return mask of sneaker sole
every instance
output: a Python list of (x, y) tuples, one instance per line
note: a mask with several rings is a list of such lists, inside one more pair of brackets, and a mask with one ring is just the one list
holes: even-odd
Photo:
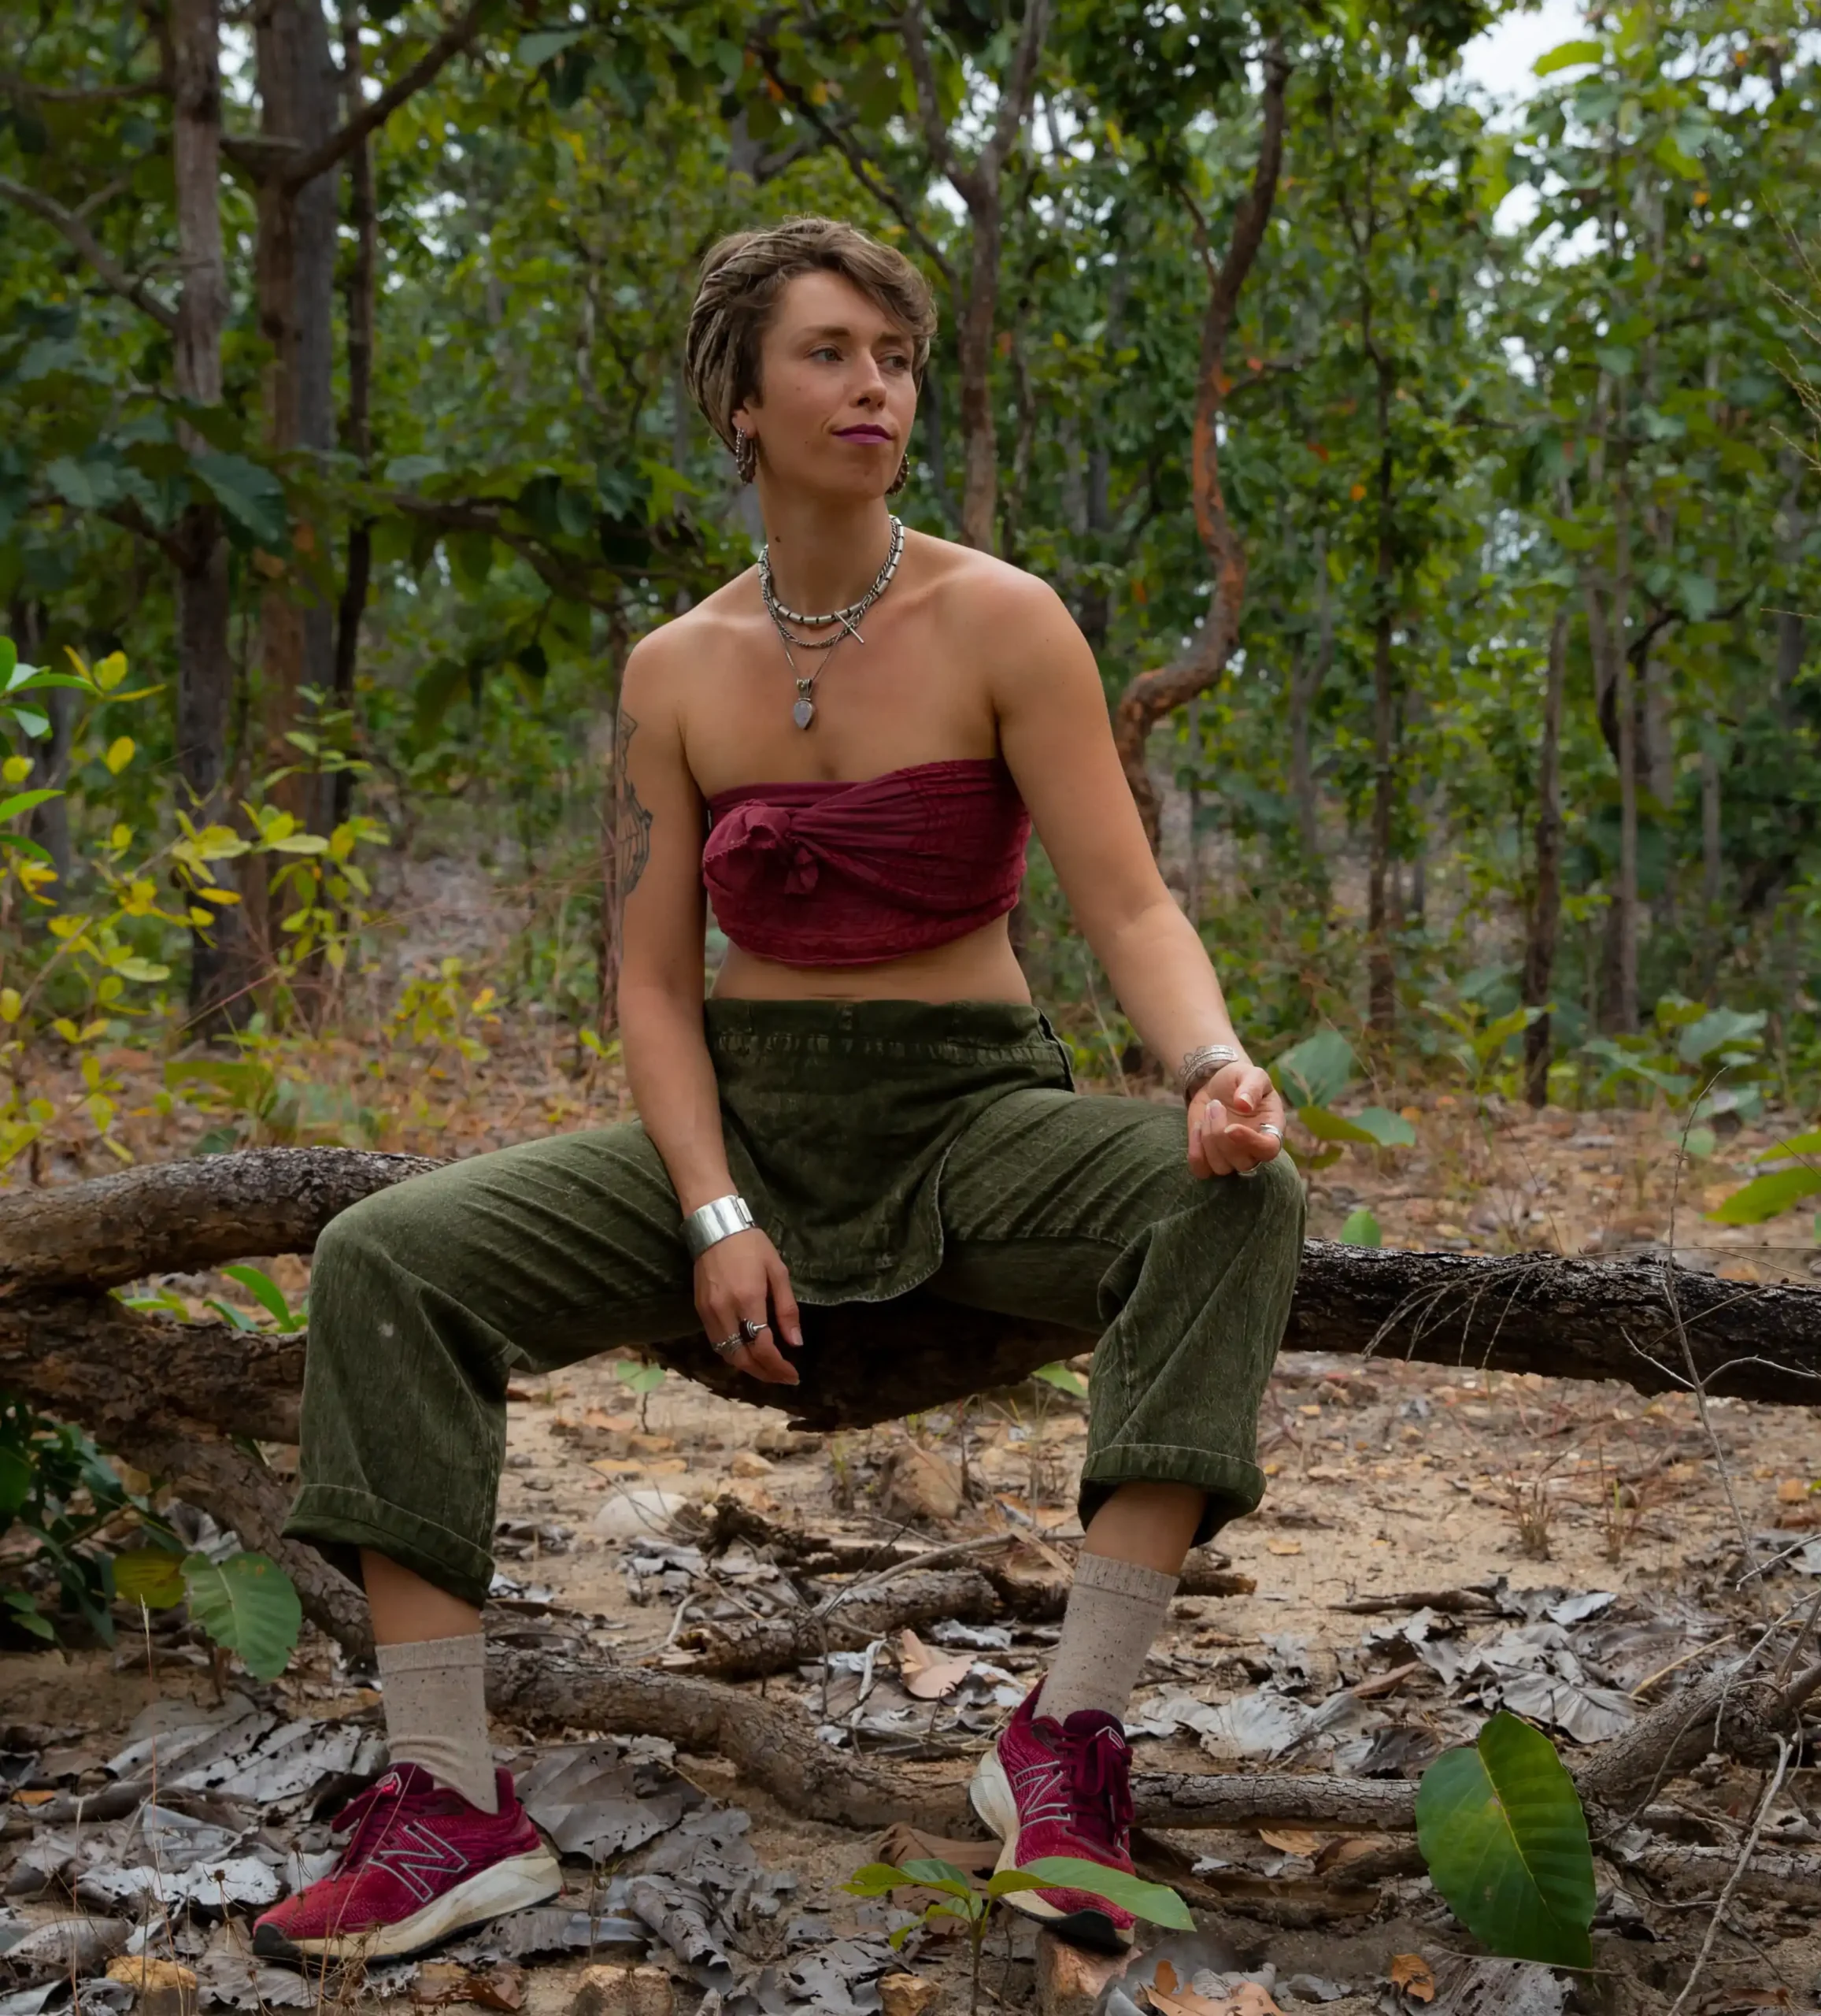
[[(1001, 1899), (1005, 1906), (1030, 1917), (1069, 1943), (1118, 1955), (1130, 1951), (1134, 1941), (1133, 1929), (1120, 1927), (1105, 1912), (1091, 1910), (1065, 1911), (1048, 1901), (1042, 1891), (1020, 1890), (1010, 1892)], [(1003, 1844), (994, 1873), (1016, 1868), (1020, 1830), (1016, 1799), (995, 1748), (988, 1751), (979, 1763), (969, 1787), (970, 1802), (978, 1814)]]
[(471, 1931), (494, 1918), (548, 1902), (561, 1892), (561, 1880), (558, 1863), (546, 1851), (515, 1857), (490, 1866), (431, 1901), (413, 1915), (394, 1924), (320, 1938), (290, 1940), (272, 1927), (257, 1928), (253, 1942), (255, 1956), (269, 1959), (405, 1958), (424, 1953), (460, 1933)]

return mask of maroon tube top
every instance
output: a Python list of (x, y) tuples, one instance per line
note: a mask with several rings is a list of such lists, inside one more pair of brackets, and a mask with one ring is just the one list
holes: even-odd
[(837, 966), (882, 962), (948, 943), (1008, 913), (1016, 902), (1031, 822), (1002, 758), (927, 762), (857, 783), (805, 781), (747, 785), (717, 794), (708, 801), (712, 824), (701, 858), (703, 877), (718, 922), (731, 943), (757, 956), (798, 966)]

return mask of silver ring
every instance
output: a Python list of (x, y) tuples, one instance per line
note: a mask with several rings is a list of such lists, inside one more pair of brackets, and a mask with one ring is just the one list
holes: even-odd
[(742, 1334), (737, 1332), (731, 1336), (712, 1344), (712, 1348), (724, 1359), (731, 1360), (733, 1356), (745, 1347), (746, 1340)]
[(742, 1318), (740, 1328), (740, 1340), (746, 1343), (750, 1344), (762, 1333), (770, 1329), (771, 1326), (768, 1321)]
[(1256, 1177), (1258, 1171), (1257, 1165), (1249, 1167), (1238, 1169), (1234, 1172), (1241, 1180), (1249, 1180)]
[(1282, 1130), (1274, 1123), (1263, 1122), (1258, 1123), (1255, 1131), (1269, 1135), (1281, 1143), (1283, 1138)]

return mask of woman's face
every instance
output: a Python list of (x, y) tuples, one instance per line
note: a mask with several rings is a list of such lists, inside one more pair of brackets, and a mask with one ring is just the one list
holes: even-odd
[(761, 344), (761, 392), (733, 415), (735, 423), (760, 443), (761, 469), (776, 482), (829, 496), (858, 499), (883, 496), (897, 475), (907, 447), (916, 408), (912, 339), (860, 290), (837, 274), (818, 272), (798, 276), (787, 284)]

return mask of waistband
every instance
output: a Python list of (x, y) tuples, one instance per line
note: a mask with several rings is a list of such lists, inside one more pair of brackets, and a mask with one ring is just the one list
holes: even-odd
[(796, 1056), (861, 1055), (912, 1062), (938, 1062), (1056, 1051), (1067, 1057), (1046, 1017), (1032, 1005), (980, 1001), (938, 1003), (885, 999), (848, 1002), (802, 999), (779, 1001), (710, 998), (705, 1002), (705, 1031), (711, 1053), (718, 1056), (757, 1055)]

